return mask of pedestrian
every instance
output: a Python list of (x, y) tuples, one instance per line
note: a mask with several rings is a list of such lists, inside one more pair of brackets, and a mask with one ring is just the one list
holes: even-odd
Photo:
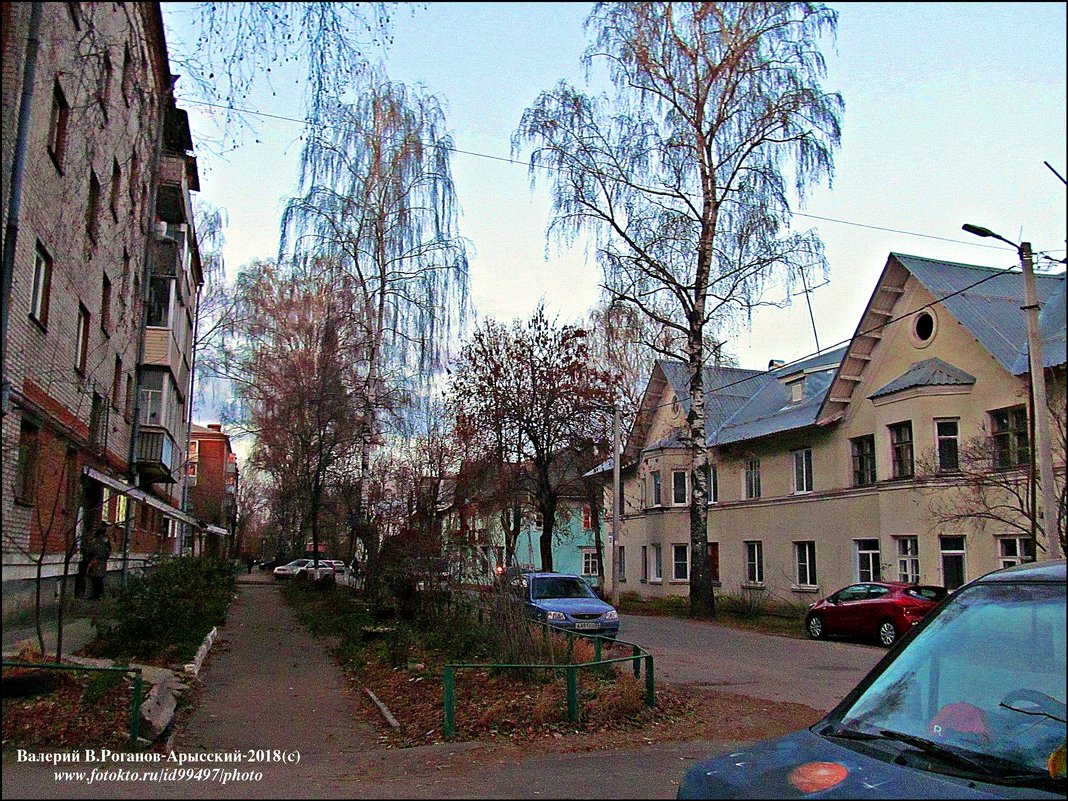
[(251, 553), (246, 552), (244, 559), (247, 569), (247, 574), (251, 574), (253, 566), (255, 561)]
[(108, 561), (111, 553), (111, 545), (107, 523), (101, 522), (96, 529), (93, 542), (90, 547), (90, 560), (86, 571), (90, 581), (90, 600), (97, 600), (103, 595), (104, 583), (107, 572)]

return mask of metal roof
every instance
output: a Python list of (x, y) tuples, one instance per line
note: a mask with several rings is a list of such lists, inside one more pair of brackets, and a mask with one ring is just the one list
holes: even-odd
[[(1046, 368), (1066, 364), (1066, 299), (1065, 282), (1062, 275), (1060, 289), (1046, 300), (1039, 316), (1039, 331), (1044, 367)], [(1020, 375), (1029, 372), (1029, 358), (1026, 346), (1021, 349), (1013, 368), (1013, 374)]]
[(977, 379), (968, 373), (953, 366), (938, 358), (932, 358), (919, 362), (913, 363), (907, 371), (875, 392), (868, 396), (873, 399), (911, 388), (923, 386), (931, 386), (974, 385)]
[[(1018, 374), (1027, 370), (1013, 370), (1021, 353), (1026, 354), (1026, 319), (1020, 307), (1025, 304), (1023, 274), (1017, 270), (1001, 270), (896, 253), (891, 253), (946, 308), (1005, 369)], [(1060, 363), (1064, 363), (1064, 275), (1035, 275), (1038, 301), (1048, 307), (1053, 299), (1060, 295)], [(1051, 341), (1051, 351), (1055, 349)]]

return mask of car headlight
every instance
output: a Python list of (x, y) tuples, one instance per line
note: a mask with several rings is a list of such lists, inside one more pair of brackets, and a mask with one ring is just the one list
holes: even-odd
[(613, 609), (609, 611), (604, 615), (604, 619), (608, 621), (618, 620), (619, 615), (617, 611)]
[(546, 620), (552, 620), (559, 621), (566, 620), (566, 616), (562, 612), (549, 610), (546, 614)]

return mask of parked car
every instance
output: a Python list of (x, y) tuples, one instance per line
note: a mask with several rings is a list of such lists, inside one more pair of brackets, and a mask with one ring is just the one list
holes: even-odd
[(581, 576), (548, 572), (528, 572), (516, 571), (506, 585), (523, 603), (526, 614), (532, 619), (563, 629), (592, 634), (598, 634), (613, 639), (619, 634), (619, 613), (609, 604), (598, 598), (591, 586)]
[(805, 619), (805, 628), (811, 638), (820, 639), (830, 634), (864, 638), (876, 638), (883, 645), (889, 647), (937, 605), (948, 593), (943, 587), (895, 582), (866, 582), (848, 586), (811, 605)]
[(726, 755), (697, 763), (683, 776), (677, 798), (1065, 798), (1066, 678), (1066, 581), (1065, 560), (1020, 565), (991, 573), (956, 590), (907, 634), (828, 715), (808, 729), (743, 748)]
[(281, 579), (286, 578), (292, 578), (296, 572), (312, 561), (304, 558), (293, 560), (286, 564), (275, 567), (273, 573), (276, 577)]
[(344, 562), (340, 560), (319, 559), (316, 565), (315, 560), (308, 558), (306, 564), (296, 570), (294, 575), (305, 575), (309, 578), (314, 579), (322, 578), (329, 575), (334, 576), (346, 570)]
[(257, 563), (260, 569), (273, 571), (277, 567), (287, 563), (287, 558), (285, 557), (278, 556), (271, 558), (266, 558), (262, 559)]

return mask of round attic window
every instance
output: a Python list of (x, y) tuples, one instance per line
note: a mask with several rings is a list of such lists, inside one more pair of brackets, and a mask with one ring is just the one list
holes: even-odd
[(937, 328), (937, 320), (931, 312), (927, 311), (922, 311), (914, 316), (913, 320), (912, 335), (913, 342), (916, 347), (921, 348), (926, 347), (934, 338)]

